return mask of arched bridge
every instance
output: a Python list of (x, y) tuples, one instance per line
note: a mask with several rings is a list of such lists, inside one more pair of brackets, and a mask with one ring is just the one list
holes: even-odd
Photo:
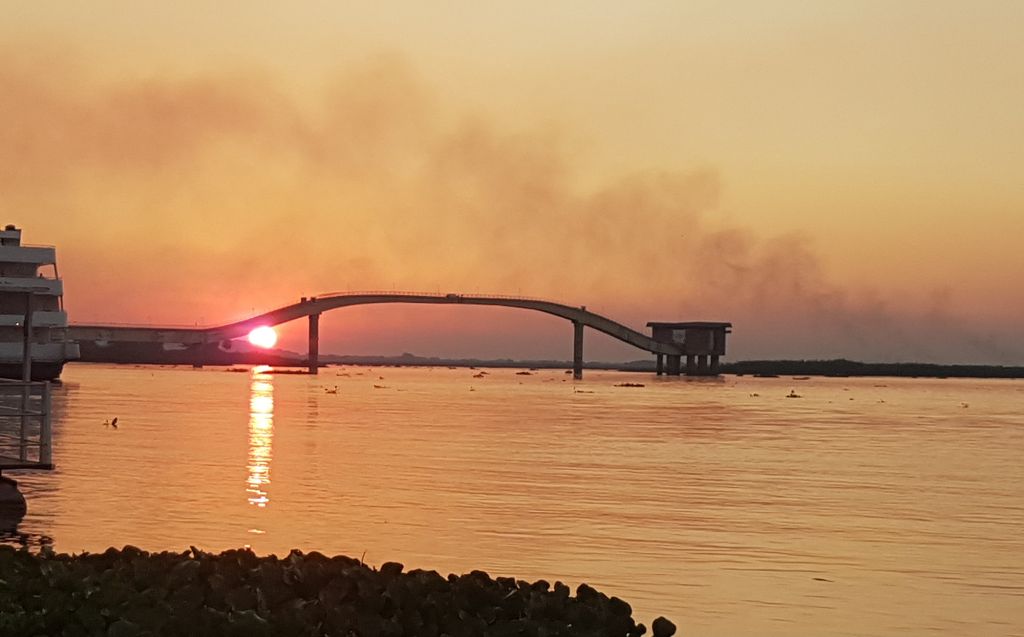
[(201, 328), (100, 325), (73, 325), (68, 328), (70, 340), (149, 342), (162, 342), (198, 345), (218, 342), (246, 336), (255, 327), (277, 325), (303, 318), (309, 319), (309, 370), (315, 374), (318, 368), (319, 332), (319, 316), (324, 312), (348, 306), (391, 303), (454, 304), (512, 307), (542, 312), (568, 320), (574, 326), (574, 375), (581, 378), (583, 361), (583, 328), (588, 327), (656, 355), (659, 373), (663, 372), (663, 361), (668, 360), (668, 374), (680, 374), (680, 357), (687, 356), (687, 373), (717, 373), (718, 357), (725, 353), (725, 335), (732, 325), (728, 323), (649, 323), (653, 333), (649, 336), (587, 309), (544, 300), (514, 296), (383, 292), (350, 292), (303, 298), (298, 302), (243, 320), (219, 326)]

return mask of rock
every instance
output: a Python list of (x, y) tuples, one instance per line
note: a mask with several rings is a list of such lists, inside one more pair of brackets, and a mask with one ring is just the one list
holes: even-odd
[(556, 581), (553, 590), (554, 594), (558, 597), (565, 598), (569, 597), (571, 591), (569, 587), (560, 581)]
[(600, 594), (597, 590), (582, 582), (577, 588), (576, 595), (581, 602), (589, 602), (599, 598)]
[(617, 597), (612, 596), (610, 599), (608, 604), (610, 612), (615, 615), (630, 616), (632, 613), (632, 607), (626, 602)]
[(672, 637), (676, 632), (676, 625), (664, 617), (659, 616), (652, 622), (652, 633), (653, 637)]
[(16, 527), (18, 521), (26, 514), (27, 510), (26, 500), (18, 488), (16, 481), (6, 477), (0, 476), (0, 517), (11, 519)]
[(383, 577), (389, 578), (396, 577), (402, 573), (404, 569), (404, 565), (397, 562), (386, 562), (380, 566), (379, 571)]
[(126, 620), (122, 619), (114, 622), (107, 630), (107, 637), (134, 637), (142, 635), (143, 631), (135, 624)]

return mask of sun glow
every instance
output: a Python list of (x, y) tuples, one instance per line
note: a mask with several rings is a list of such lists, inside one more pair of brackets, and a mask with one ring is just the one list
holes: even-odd
[(248, 341), (254, 346), (262, 348), (271, 348), (277, 343), (277, 335), (274, 329), (268, 326), (261, 326), (252, 330), (248, 336)]
[[(269, 504), (270, 465), (272, 457), (274, 403), (273, 390), (273, 377), (266, 373), (269, 369), (264, 366), (257, 366), (252, 371), (250, 402), (248, 473), (247, 481), (248, 503), (263, 509)], [(268, 330), (273, 336), (273, 330), (268, 327), (263, 327), (256, 330)]]

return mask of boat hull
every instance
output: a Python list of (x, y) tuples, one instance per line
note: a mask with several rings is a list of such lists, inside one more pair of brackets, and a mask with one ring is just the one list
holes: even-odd
[[(31, 372), (33, 381), (51, 381), (57, 379), (60, 375), (65, 362), (55, 362), (33, 361)], [(0, 378), (22, 380), (22, 364), (19, 362), (0, 362)]]
[[(80, 346), (76, 343), (34, 343), (32, 347), (32, 380), (54, 380), (59, 376), (65, 363), (80, 358)], [(0, 343), (0, 378), (20, 380), (22, 376), (23, 357), (21, 356), (24, 347), (23, 343)]]

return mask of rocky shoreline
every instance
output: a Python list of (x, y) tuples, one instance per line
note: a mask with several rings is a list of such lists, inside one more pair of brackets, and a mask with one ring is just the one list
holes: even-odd
[[(258, 556), (246, 548), (215, 554), (193, 549), (182, 553), (151, 553), (129, 546), (96, 554), (57, 554), (47, 547), (37, 553), (0, 545), (0, 635), (31, 637), (38, 635), (133, 637), (166, 635), (259, 637), (272, 635), (361, 637), (438, 636), (631, 637), (648, 634), (647, 627), (634, 621), (629, 603), (581, 583), (574, 593), (563, 583), (531, 582), (502, 577), (493, 578), (481, 571), (445, 577), (434, 571), (406, 570), (402, 564), (388, 561), (375, 570), (354, 558), (293, 551), (286, 557)], [(677, 630), (671, 622), (659, 616), (649, 632), (656, 637), (670, 637)]]

